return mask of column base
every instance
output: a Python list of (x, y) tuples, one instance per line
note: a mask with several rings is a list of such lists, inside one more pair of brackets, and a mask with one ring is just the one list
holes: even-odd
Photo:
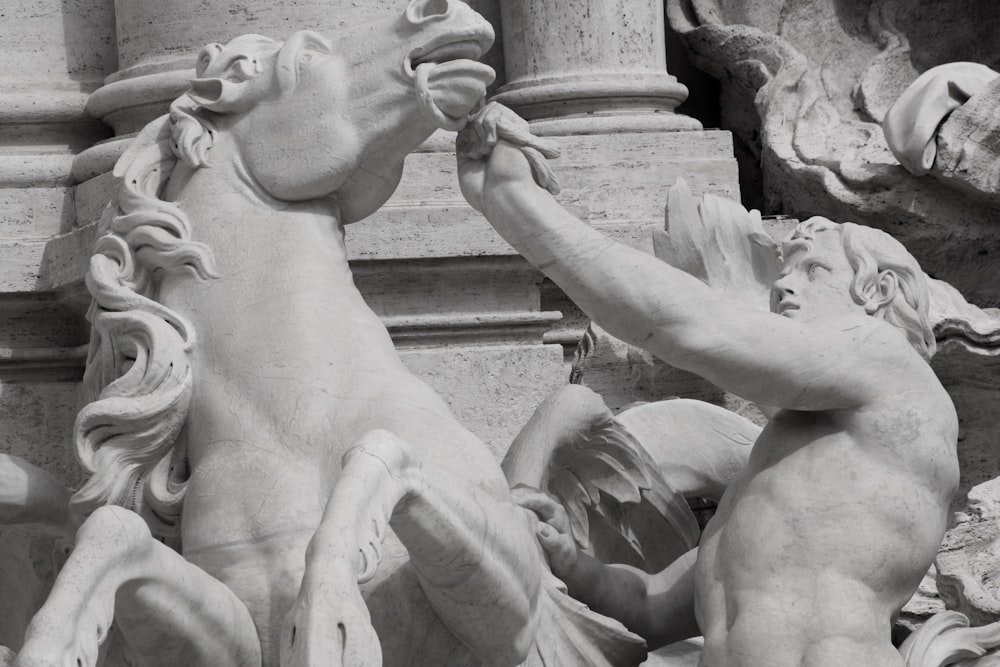
[(514, 81), (500, 88), (493, 99), (517, 111), (522, 117), (535, 122), (532, 129), (541, 134), (574, 134), (690, 130), (699, 130), (703, 128), (697, 120), (675, 113), (675, 108), (687, 99), (688, 89), (667, 72), (596, 72), (571, 74)]
[(687, 131), (703, 130), (703, 126), (699, 121), (691, 117), (671, 111), (648, 111), (644, 112), (603, 114), (596, 113), (557, 118), (550, 118), (531, 122), (531, 132), (537, 136), (559, 136), (634, 133)]

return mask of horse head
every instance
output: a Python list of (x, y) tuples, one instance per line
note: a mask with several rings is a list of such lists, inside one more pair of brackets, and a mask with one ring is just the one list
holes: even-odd
[[(373, 212), (395, 191), (405, 157), (437, 128), (457, 129), (481, 99), (495, 74), (491, 68), (476, 61), (493, 42), (493, 29), (484, 19), (459, 0), (410, 0), (402, 16), (330, 34), (299, 30), (282, 43), (257, 35), (241, 35), (225, 45), (211, 43), (201, 51), (191, 91), (171, 107), (177, 153), (192, 167), (202, 166), (212, 148), (211, 163), (233, 157), (264, 194), (283, 201), (302, 201), (335, 195), (343, 223), (353, 222)], [(184, 116), (194, 116), (203, 130), (187, 131)]]

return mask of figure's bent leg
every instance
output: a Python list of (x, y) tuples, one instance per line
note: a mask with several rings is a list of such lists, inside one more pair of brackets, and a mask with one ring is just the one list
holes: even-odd
[(256, 629), (247, 608), (227, 587), (152, 537), (142, 519), (132, 511), (110, 506), (97, 509), (81, 526), (74, 549), (54, 585), (48, 599), (29, 624), (23, 647), (14, 664), (18, 667), (91, 666), (97, 663), (99, 646), (116, 616), (123, 637), (141, 656), (147, 667), (186, 665), (211, 667), (260, 665), (261, 659)]
[[(479, 488), (441, 470), (415, 460), (405, 442), (388, 432), (376, 431), (369, 434), (345, 456), (343, 470), (307, 553), (306, 570), (300, 595), (286, 625), (284, 648), (304, 639), (300, 622), (310, 620), (309, 603), (315, 605), (343, 576), (346, 568), (354, 574), (353, 581), (364, 581), (374, 574), (386, 528), (390, 525), (407, 550), (427, 598), (444, 624), (488, 665), (516, 665), (523, 661), (534, 640), (536, 605), (540, 587), (542, 560), (528, 513), (509, 502), (500, 501)], [(350, 640), (351, 628), (328, 619), (326, 631), (338, 633), (333, 639)], [(369, 649), (368, 657), (357, 664), (378, 664), (378, 656)], [(302, 659), (286, 663), (292, 665), (308, 664)], [(308, 633), (310, 637), (322, 628), (310, 627)]]

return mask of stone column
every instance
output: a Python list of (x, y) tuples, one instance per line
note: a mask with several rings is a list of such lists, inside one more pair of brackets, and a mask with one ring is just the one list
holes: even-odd
[(673, 112), (687, 98), (688, 90), (667, 72), (663, 3), (659, 0), (632, 0), (612, 3), (601, 0), (567, 0), (556, 3), (533, 0), (506, 0), (501, 5), (507, 81), (494, 99), (512, 108), (527, 119), (536, 121), (534, 131), (543, 133), (570, 134), (631, 131), (701, 130), (699, 121)]

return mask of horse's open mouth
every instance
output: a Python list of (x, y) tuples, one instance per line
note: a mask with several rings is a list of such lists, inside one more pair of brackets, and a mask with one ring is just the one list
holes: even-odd
[(431, 45), (425, 49), (417, 49), (404, 60), (404, 71), (413, 78), (415, 90), (421, 107), (441, 129), (456, 130), (463, 128), (469, 113), (484, 96), (486, 88), (496, 76), (492, 68), (476, 61), (484, 51), (484, 44), (476, 38), (438, 45)]
[(410, 61), (414, 68), (425, 63), (437, 64), (457, 60), (477, 60), (483, 53), (482, 45), (477, 40), (466, 40), (439, 46), (424, 53), (419, 49), (410, 55)]

